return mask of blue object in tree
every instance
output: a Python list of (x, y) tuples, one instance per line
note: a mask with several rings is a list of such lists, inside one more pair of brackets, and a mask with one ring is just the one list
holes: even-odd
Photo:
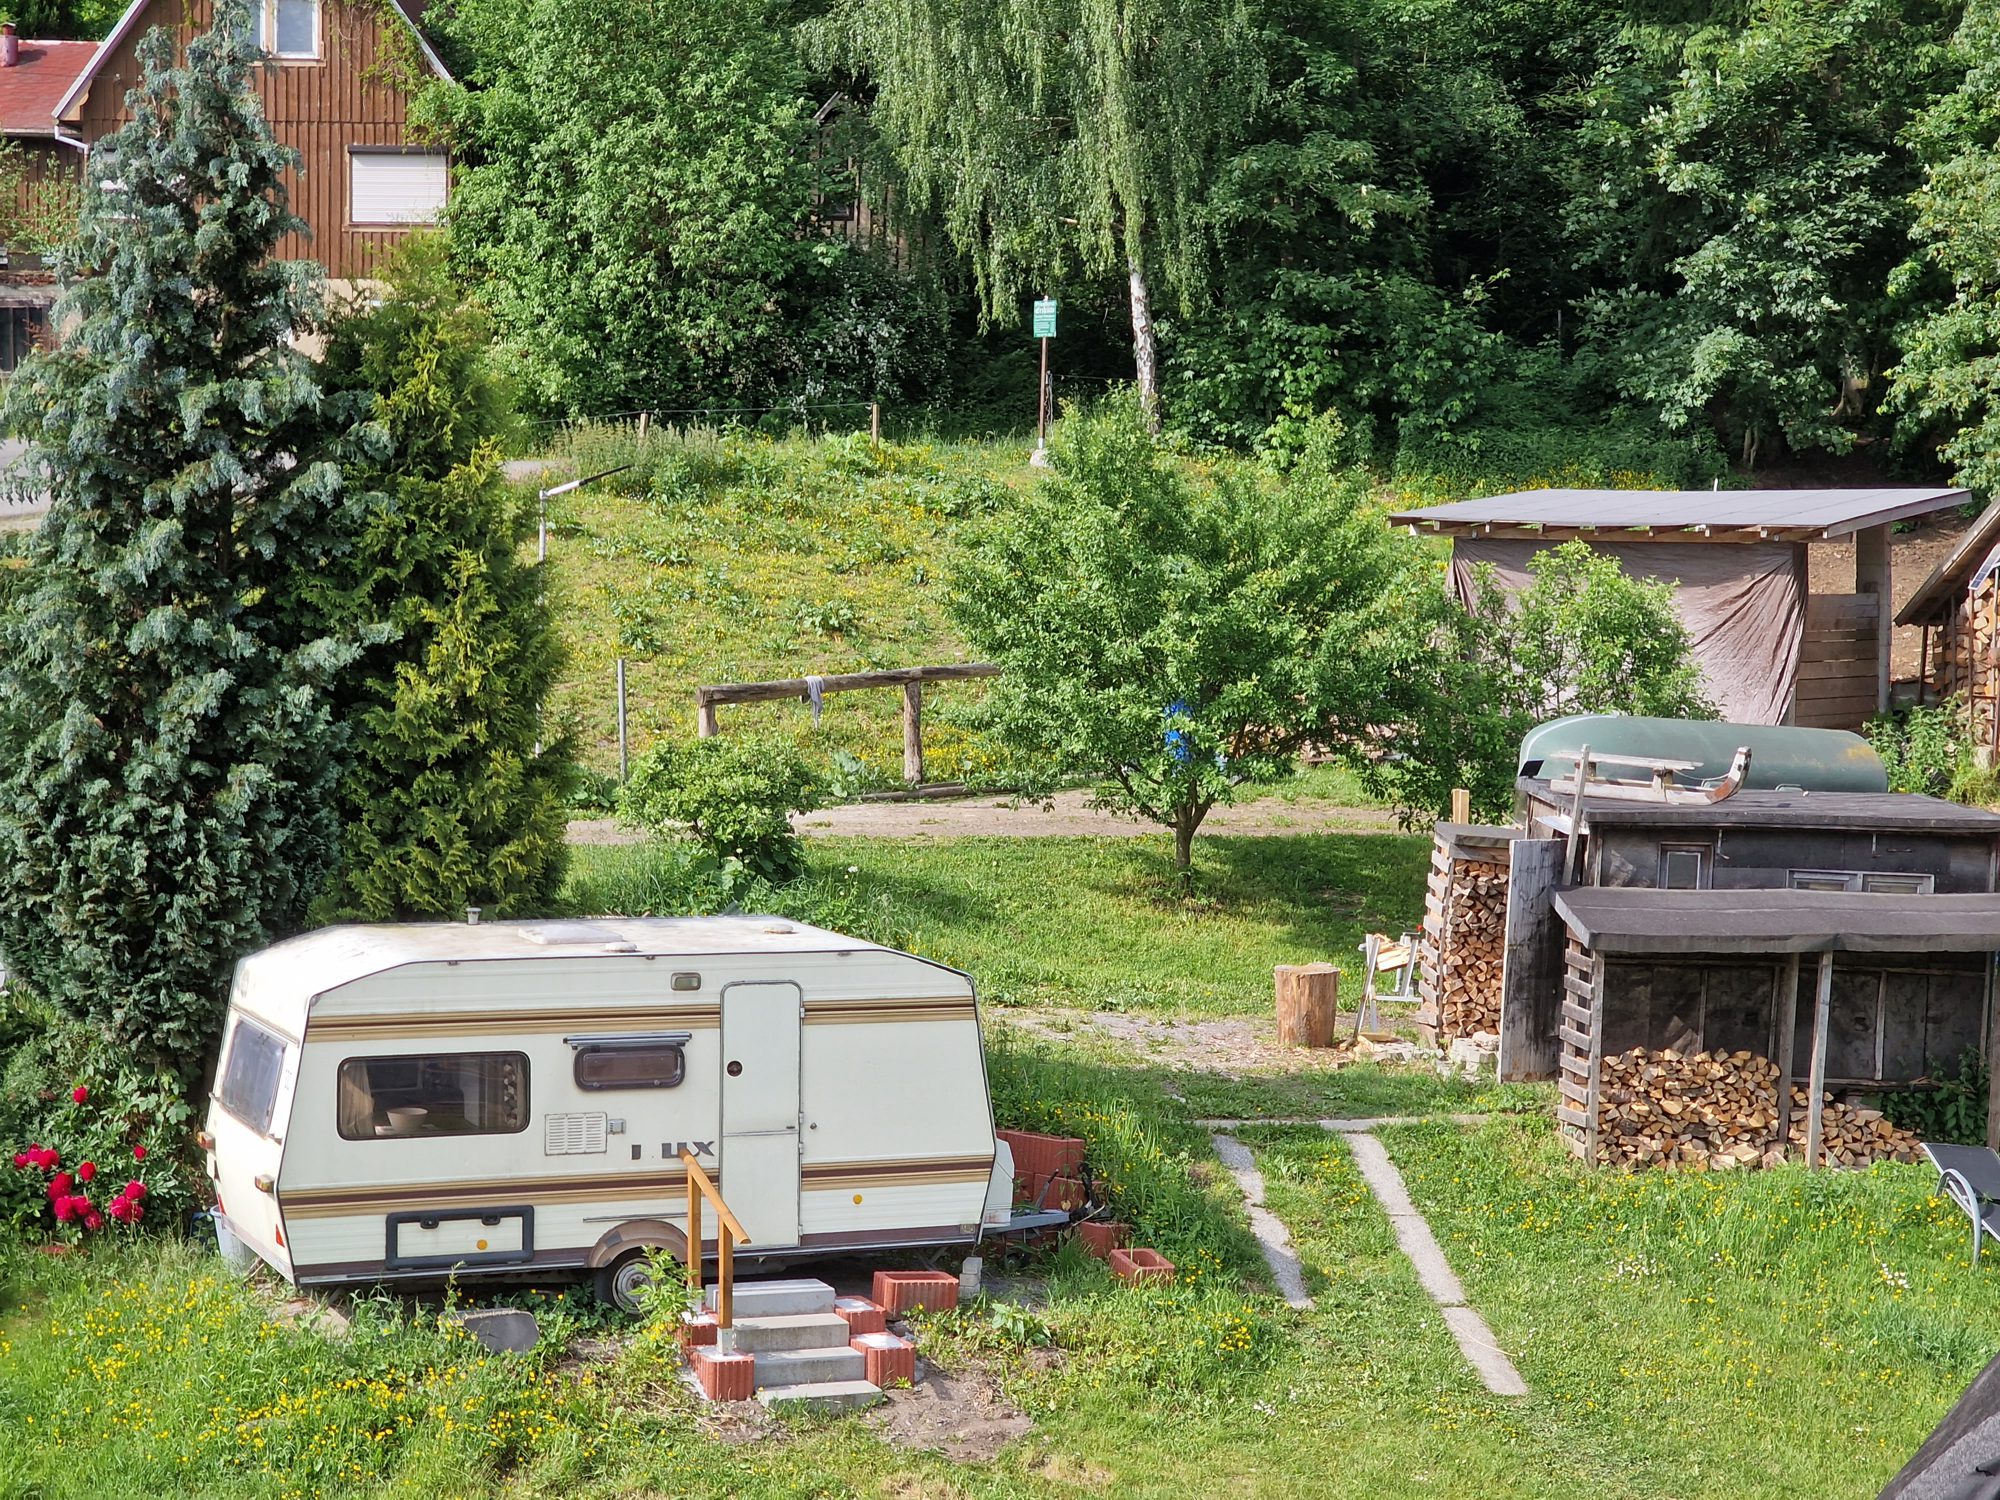
[(1175, 719), (1188, 713), (1188, 706), (1184, 700), (1176, 700), (1165, 707), (1164, 717), (1168, 727), (1165, 734), (1165, 745), (1170, 755), (1179, 763), (1184, 765), (1192, 762), (1194, 750), (1185, 731), (1174, 727)]

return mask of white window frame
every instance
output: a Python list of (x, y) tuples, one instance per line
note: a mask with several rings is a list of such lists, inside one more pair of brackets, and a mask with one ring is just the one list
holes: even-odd
[[(364, 145), (355, 144), (347, 147), (348, 173), (346, 201), (347, 224), (350, 228), (388, 230), (430, 227), (439, 222), (450, 191), (450, 154), (444, 150), (424, 147)], [(410, 157), (435, 157), (442, 160), (445, 174), (444, 194), (432, 215), (426, 218), (381, 219), (361, 217), (356, 210), (356, 164), (364, 158), (389, 156)]]
[(319, 61), (323, 54), (324, 0), (312, 0), (313, 34), (311, 50), (306, 52), (280, 52), (277, 47), (278, 29), (278, 0), (258, 0), (258, 45), (265, 54), (280, 61)]

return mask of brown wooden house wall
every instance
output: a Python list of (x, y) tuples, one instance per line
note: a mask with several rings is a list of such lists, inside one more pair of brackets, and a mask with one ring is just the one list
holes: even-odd
[[(277, 248), (281, 258), (319, 259), (333, 279), (367, 278), (381, 255), (409, 231), (397, 228), (355, 228), (349, 224), (348, 147), (407, 145), (407, 93), (397, 80), (414, 46), (386, 33), (402, 24), (373, 4), (323, 0), (321, 58), (267, 62), (257, 85), (276, 138), (300, 152), (302, 166), (285, 177), (292, 208), (313, 229), (311, 237), (288, 235)], [(182, 48), (210, 22), (211, 0), (158, 0), (100, 68), (82, 105), (78, 133), (94, 143), (125, 120), (124, 97), (142, 76), (136, 48), (153, 25), (175, 25)]]

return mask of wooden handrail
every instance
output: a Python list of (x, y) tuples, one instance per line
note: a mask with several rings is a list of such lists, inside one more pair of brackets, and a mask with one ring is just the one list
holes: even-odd
[(725, 1332), (733, 1327), (733, 1249), (735, 1242), (750, 1243), (750, 1238), (723, 1199), (713, 1182), (692, 1152), (684, 1149), (680, 1154), (687, 1171), (687, 1266), (690, 1289), (698, 1294), (702, 1289), (702, 1260), (701, 1205), (704, 1198), (713, 1204), (718, 1216), (718, 1329)]

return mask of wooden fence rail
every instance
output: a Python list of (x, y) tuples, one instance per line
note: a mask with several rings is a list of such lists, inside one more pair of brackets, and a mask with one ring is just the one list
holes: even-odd
[(958, 664), (873, 670), (853, 673), (746, 683), (700, 686), (695, 689), (698, 735), (704, 739), (720, 733), (716, 709), (720, 704), (797, 700), (810, 700), (816, 684), (820, 696), (832, 693), (901, 686), (903, 697), (904, 781), (917, 786), (923, 782), (923, 757), (921, 737), (922, 685), (927, 682), (989, 678), (1001, 675), (999, 666), (985, 663)]

